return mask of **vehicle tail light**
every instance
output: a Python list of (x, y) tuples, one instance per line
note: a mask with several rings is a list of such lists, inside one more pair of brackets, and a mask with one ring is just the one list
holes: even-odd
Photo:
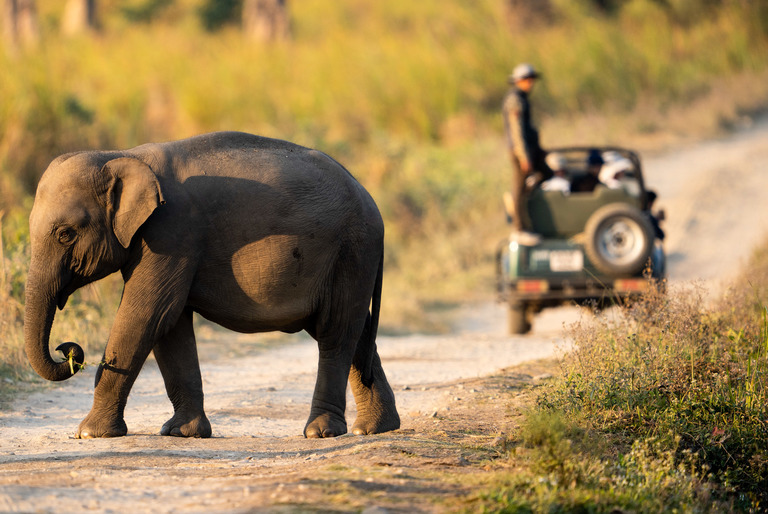
[(614, 281), (614, 290), (621, 292), (628, 292), (645, 291), (648, 287), (648, 282), (646, 279), (639, 278), (635, 279), (618, 279)]
[(527, 293), (545, 293), (549, 291), (549, 283), (544, 280), (519, 280), (517, 283), (516, 288), (518, 292)]

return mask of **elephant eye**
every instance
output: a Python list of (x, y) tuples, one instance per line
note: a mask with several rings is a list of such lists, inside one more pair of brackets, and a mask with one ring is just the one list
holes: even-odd
[(57, 238), (60, 244), (68, 244), (74, 241), (76, 233), (72, 228), (62, 228), (58, 233)]

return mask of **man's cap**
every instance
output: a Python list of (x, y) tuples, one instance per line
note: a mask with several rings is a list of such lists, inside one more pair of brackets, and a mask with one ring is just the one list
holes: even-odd
[(512, 73), (509, 77), (509, 82), (512, 83), (525, 79), (530, 78), (537, 78), (541, 76), (534, 68), (531, 64), (525, 63), (521, 63), (515, 67)]

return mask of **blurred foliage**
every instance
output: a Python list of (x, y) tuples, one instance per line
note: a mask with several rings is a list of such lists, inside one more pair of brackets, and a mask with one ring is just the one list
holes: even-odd
[(242, 6), (242, 0), (207, 0), (198, 10), (203, 27), (210, 32), (218, 29), (228, 23), (232, 23), (238, 19), (239, 10)]
[[(546, 74), (535, 94), (538, 111), (548, 117), (603, 111), (630, 112), (649, 96), (658, 104), (687, 103), (707, 93), (712, 77), (765, 70), (768, 47), (768, 9), (765, 2), (698, 0), (552, 1), (557, 22), (532, 30), (510, 30), (502, 1), (344, 2), (328, 3), (310, 0), (291, 5), (293, 40), (277, 44), (245, 42), (236, 26), (208, 32), (239, 15), (240, 1), (103, 0), (101, 7), (101, 31), (97, 35), (66, 39), (56, 30), (64, 10), (60, 2), (38, 0), (44, 31), (41, 47), (19, 55), (0, 53), (0, 66), (7, 71), (0, 79), (0, 104), (0, 173), (17, 175), (29, 192), (49, 161), (61, 152), (84, 148), (127, 147), (148, 141), (174, 139), (212, 130), (236, 129), (289, 139), (328, 150), (344, 162), (375, 150), (382, 140), (429, 146), (476, 139), (479, 135), (500, 133), (499, 105), (506, 90), (506, 76), (518, 61), (531, 61)], [(365, 181), (365, 168), (355, 172)]]
[(137, 5), (128, 4), (119, 8), (125, 18), (129, 21), (137, 23), (148, 23), (160, 15), (161, 11), (173, 3), (173, 0), (147, 0), (142, 3)]

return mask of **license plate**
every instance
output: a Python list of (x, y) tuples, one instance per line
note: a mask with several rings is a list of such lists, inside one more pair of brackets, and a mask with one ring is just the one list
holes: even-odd
[(568, 250), (564, 251), (551, 251), (549, 258), (550, 270), (556, 272), (580, 271), (583, 267), (584, 261), (582, 252), (577, 250)]

